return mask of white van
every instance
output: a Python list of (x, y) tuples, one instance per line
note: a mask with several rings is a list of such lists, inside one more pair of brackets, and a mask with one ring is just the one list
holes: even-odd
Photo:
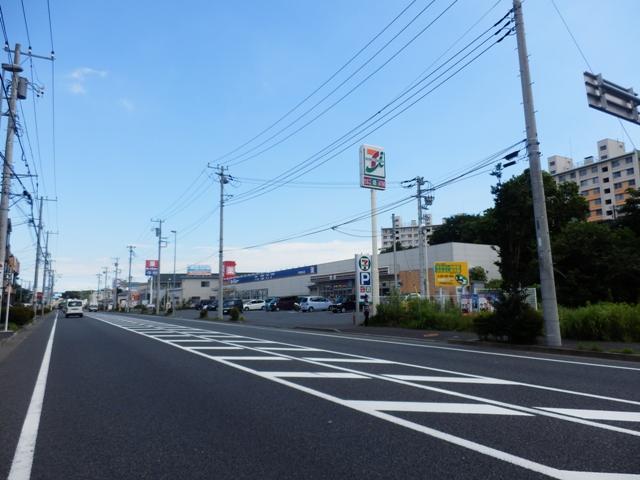
[(65, 319), (71, 316), (76, 316), (83, 317), (83, 304), (81, 300), (73, 299), (68, 299), (64, 305), (63, 310), (65, 315)]

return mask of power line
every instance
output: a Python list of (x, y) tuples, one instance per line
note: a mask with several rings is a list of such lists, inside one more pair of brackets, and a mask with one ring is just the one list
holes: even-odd
[[(498, 39), (422, 95), (388, 119), (383, 120), (444, 76), (494, 36), (503, 31), (509, 25), (508, 21), (503, 27), (440, 74), (381, 117), (352, 135), (344, 135), (334, 142), (281, 174), (264, 185), (239, 195), (240, 199), (236, 199), (232, 204), (237, 204), (257, 197), (279, 188), (288, 182), (281, 182), (287, 178), (291, 180), (299, 177), (317, 168), (359, 142), (397, 117), (426, 97), (483, 55), (490, 49), (499, 43), (511, 33), (513, 29), (508, 29), (506, 33)], [(337, 152), (321, 161), (319, 159), (326, 156), (359, 135), (360, 137)], [(470, 44), (441, 65), (445, 65), (472, 44)], [(363, 131), (380, 122), (380, 124), (362, 135)], [(380, 111), (370, 117), (372, 120)], [(367, 123), (368, 119), (361, 123), (360, 126)], [(330, 150), (322, 154), (320, 153), (328, 148)], [(346, 136), (350, 136), (346, 140), (340, 141)], [(351, 132), (360, 128), (356, 126)], [(313, 161), (312, 166), (307, 164)], [(398, 97), (390, 103), (397, 101)], [(339, 143), (334, 147), (330, 146)]]
[(349, 65), (400, 18), (417, 0), (413, 0), (405, 7), (381, 30), (375, 35), (345, 63), (329, 77), (324, 81), (302, 100), (278, 119), (253, 137), (234, 149), (214, 159), (213, 162), (218, 162), (241, 149), (277, 125), (295, 111), (332, 80)]
[[(352, 93), (380, 71), (425, 32), (451, 8), (459, 0), (453, 0), (439, 15), (416, 34), (381, 65), (377, 67), (368, 75), (349, 90), (341, 97), (310, 120), (295, 130), (273, 144), (267, 147), (259, 152), (241, 160), (229, 164), (229, 166), (234, 166), (254, 158), (279, 145), (311, 124), (328, 112), (345, 99)], [(243, 153), (226, 161), (226, 163), (239, 159), (264, 145), (269, 141), (296, 123), (322, 103), (345, 84), (381, 52), (405, 30), (425, 11), (436, 1), (433, 0), (422, 10), (399, 32), (371, 57), (329, 93), (309, 109), (294, 120), (267, 139)]]

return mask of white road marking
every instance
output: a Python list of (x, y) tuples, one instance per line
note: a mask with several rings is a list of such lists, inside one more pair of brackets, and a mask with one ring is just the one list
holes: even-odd
[[(169, 340), (170, 342), (175, 343), (211, 343), (213, 340), (198, 338), (188, 338), (190, 339)], [(156, 335), (151, 335), (155, 338), (160, 338), (165, 339), (161, 337)]]
[(226, 360), (235, 361), (239, 360), (254, 361), (286, 361), (290, 360), (289, 358), (268, 356), (208, 356), (211, 358), (217, 360)]
[(479, 378), (467, 377), (456, 377), (434, 376), (408, 375), (390, 375), (388, 374), (383, 376), (396, 379), (409, 381), (428, 382), (456, 383), (475, 384), (484, 384), (507, 385), (518, 385), (518, 383), (509, 381), (492, 378), (478, 377)]
[(243, 350), (243, 348), (241, 347), (225, 346), (205, 346), (203, 347), (188, 347), (192, 350)]
[(288, 351), (297, 352), (295, 351), (304, 352), (319, 352), (324, 350), (314, 348), (298, 347), (257, 347), (258, 350), (265, 351)]
[(543, 410), (586, 419), (597, 420), (603, 420), (629, 422), (640, 422), (640, 412), (635, 411), (619, 411), (601, 410), (579, 409), (555, 408), (535, 407)]
[[(266, 375), (262, 372), (237, 364), (219, 357), (213, 357), (177, 344), (173, 344), (161, 339), (154, 339), (183, 350), (218, 362), (228, 366), (275, 382), (343, 406), (357, 410), (375, 417), (447, 442), (512, 464), (536, 472), (561, 480), (595, 479), (612, 480), (640, 480), (640, 475), (607, 473), (603, 472), (578, 472), (561, 470), (520, 457), (437, 430), (376, 410), (360, 410), (355, 406), (348, 405), (345, 400), (289, 381), (282, 378)], [(101, 321), (131, 332), (126, 326), (99, 318), (97, 319)], [(371, 378), (385, 378), (377, 375), (362, 373)], [(349, 370), (341, 367), (336, 366), (332, 368), (343, 370)], [(281, 357), (287, 359), (300, 360), (293, 357)], [(562, 419), (568, 419), (569, 417), (558, 416)], [(404, 381), (394, 380), (400, 384)], [(148, 338), (155, 338), (142, 334)], [(246, 349), (258, 350), (250, 347)], [(128, 321), (127, 317), (121, 317)]]
[(240, 343), (245, 344), (243, 343), (252, 344), (275, 344), (280, 342), (269, 341), (267, 340), (255, 340), (251, 339), (243, 340), (245, 339), (242, 339), (238, 340), (232, 340), (233, 343)]
[(360, 410), (407, 412), (440, 413), (470, 414), (497, 415), (532, 416), (530, 414), (486, 404), (468, 403), (430, 402), (411, 402), (389, 401), (374, 401), (346, 400), (347, 404), (351, 407)]
[(261, 374), (272, 377), (285, 378), (314, 378), (337, 379), (369, 379), (369, 377), (363, 375), (344, 372), (261, 372)]
[(58, 315), (57, 311), (54, 320), (30, 402), (13, 459), (10, 472), (6, 480), (27, 480), (30, 478), (32, 467), (43, 403), (45, 393), (54, 337), (57, 324)]
[(342, 363), (352, 363), (375, 364), (394, 364), (395, 362), (390, 361), (381, 359), (365, 358), (350, 358), (312, 357), (305, 357), (302, 359), (314, 362)]

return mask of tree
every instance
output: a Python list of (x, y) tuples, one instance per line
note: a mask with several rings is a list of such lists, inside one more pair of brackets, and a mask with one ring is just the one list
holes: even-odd
[(473, 282), (487, 282), (487, 273), (485, 269), (483, 267), (479, 266), (475, 266), (471, 268), (470, 267), (469, 272), (470, 280)]
[[(529, 173), (528, 169), (522, 174), (492, 188), (495, 206), (486, 213), (493, 217), (495, 239), (494, 243), (498, 246), (500, 258), (498, 264), (505, 287), (509, 290), (539, 283), (539, 277), (533, 207)], [(544, 171), (543, 178), (549, 228), (551, 236), (558, 234), (570, 221), (584, 221), (588, 214), (588, 205), (585, 199), (579, 195), (577, 185), (569, 183), (558, 186), (550, 175)]]
[(634, 231), (636, 235), (640, 236), (640, 189), (631, 189), (631, 188), (626, 191), (630, 195), (626, 200), (624, 205), (620, 208), (619, 212), (621, 215), (620, 224)]
[(492, 217), (486, 215), (458, 214), (444, 219), (443, 224), (434, 229), (429, 241), (430, 245), (454, 242), (485, 244), (491, 244), (494, 238), (492, 221)]
[(558, 299), (561, 304), (574, 307), (584, 305), (589, 302), (612, 301), (638, 302), (640, 293), (640, 285), (637, 279), (640, 277), (640, 254), (637, 248), (639, 238), (628, 228), (615, 228), (608, 224), (602, 223), (572, 222), (554, 239), (553, 246)]

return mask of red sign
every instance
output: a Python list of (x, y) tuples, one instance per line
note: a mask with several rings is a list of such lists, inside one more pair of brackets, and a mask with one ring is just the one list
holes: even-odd
[(145, 275), (148, 276), (154, 276), (158, 274), (159, 266), (159, 261), (157, 260), (146, 260), (145, 265)]
[(235, 272), (236, 262), (234, 261), (224, 261), (223, 264), (223, 279), (226, 280), (230, 279), (235, 277), (236, 273)]
[(41, 301), (43, 297), (43, 292), (36, 292), (36, 299), (39, 301)]

